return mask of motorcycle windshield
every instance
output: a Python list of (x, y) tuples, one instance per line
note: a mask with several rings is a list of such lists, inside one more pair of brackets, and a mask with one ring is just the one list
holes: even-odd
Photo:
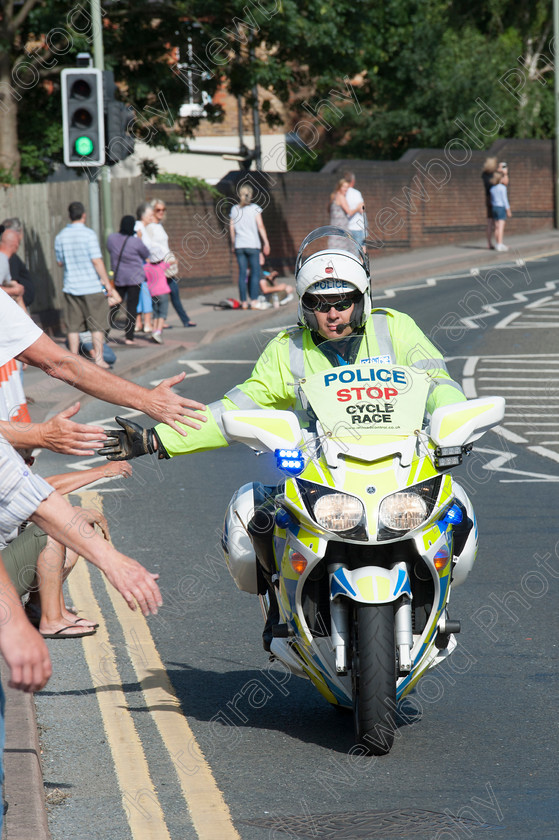
[(320, 372), (300, 381), (302, 389), (325, 432), (330, 433), (333, 438), (353, 438), (363, 435), (406, 437), (422, 427), (426, 401), (429, 388), (429, 379), (425, 372), (409, 367), (378, 363), (363, 363), (355, 365), (345, 365)]

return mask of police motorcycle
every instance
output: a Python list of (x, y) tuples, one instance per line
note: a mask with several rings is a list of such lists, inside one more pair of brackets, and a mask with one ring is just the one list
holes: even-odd
[[(477, 559), (477, 525), (472, 503), (450, 473), (472, 449), (473, 443), (504, 418), (504, 399), (487, 397), (439, 407), (423, 422), (429, 382), (424, 370), (374, 361), (331, 368), (299, 380), (306, 411), (303, 424), (293, 411), (236, 410), (223, 413), (222, 422), (228, 437), (262, 453), (272, 453), (285, 480), (272, 489), (255, 483), (246, 484), (235, 493), (226, 512), (222, 542), (229, 570), (239, 590), (261, 594), (261, 568), (268, 563), (279, 610), (279, 621), (272, 629), (271, 654), (295, 675), (309, 680), (331, 705), (352, 709), (356, 742), (370, 755), (387, 754), (394, 742), (396, 704), (410, 692), (424, 674), (444, 661), (455, 649), (461, 622), (450, 618), (448, 608), (452, 587), (464, 582)], [(268, 555), (265, 559), (253, 524), (264, 509), (271, 521)]]

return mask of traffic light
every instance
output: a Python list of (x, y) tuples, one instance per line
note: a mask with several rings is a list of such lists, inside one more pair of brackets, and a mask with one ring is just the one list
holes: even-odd
[(104, 102), (106, 157), (106, 163), (110, 166), (126, 158), (134, 152), (134, 137), (129, 131), (135, 118), (135, 114), (132, 108), (116, 98), (116, 89), (112, 71), (104, 71), (103, 77), (104, 87)]
[(67, 167), (102, 166), (105, 162), (105, 137), (103, 95), (103, 78), (101, 69), (87, 68), (63, 69), (61, 76), (64, 154), (64, 162)]

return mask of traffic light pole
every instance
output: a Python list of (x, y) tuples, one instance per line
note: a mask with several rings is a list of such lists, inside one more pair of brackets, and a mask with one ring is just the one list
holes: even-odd
[(89, 190), (88, 194), (89, 200), (89, 216), (88, 220), (89, 224), (100, 239), (101, 225), (99, 199), (99, 184), (98, 177), (100, 167), (91, 167), (87, 169), (87, 173), (89, 184)]
[[(107, 258), (106, 243), (108, 235), (113, 232), (112, 207), (110, 189), (110, 173), (107, 165), (100, 168), (100, 188), (103, 213), (103, 236), (101, 237), (101, 227), (99, 217), (99, 184), (97, 179), (93, 183), (90, 179), (90, 202), (93, 197), (91, 186), (95, 185), (98, 226), (95, 230), (100, 240), (106, 258)], [(99, 0), (90, 0), (93, 41), (94, 67), (104, 71), (104, 50), (102, 32), (101, 6)]]

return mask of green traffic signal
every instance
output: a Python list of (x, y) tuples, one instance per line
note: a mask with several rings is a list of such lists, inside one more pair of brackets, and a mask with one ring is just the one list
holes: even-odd
[(93, 142), (90, 137), (85, 136), (81, 136), (75, 139), (74, 145), (74, 149), (77, 154), (81, 156), (88, 156), (92, 154), (94, 146)]
[(105, 142), (103, 87), (103, 71), (93, 67), (79, 68), (65, 68), (61, 74), (64, 162), (68, 167), (83, 167), (102, 166), (105, 162)]

